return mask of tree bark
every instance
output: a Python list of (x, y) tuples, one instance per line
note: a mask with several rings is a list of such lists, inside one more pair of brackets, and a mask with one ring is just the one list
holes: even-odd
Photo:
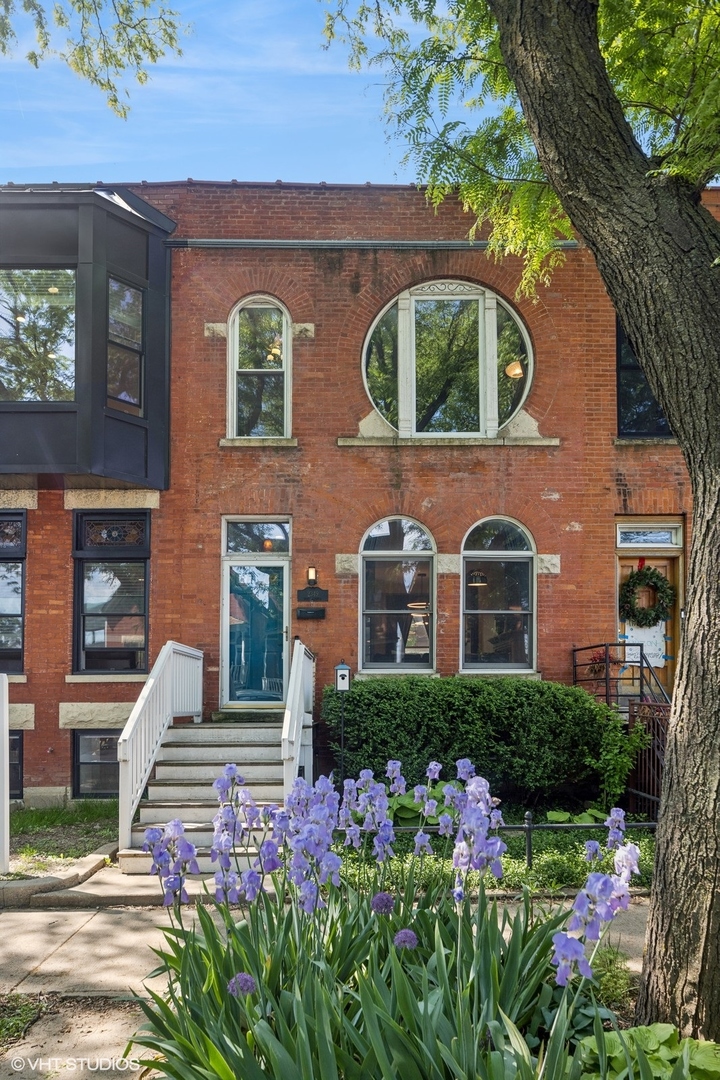
[(594, 255), (600, 273), (644, 371), (682, 449), (691, 479), (694, 509), (686, 610), (668, 741), (642, 985), (637, 1016), (640, 1022), (667, 1021), (689, 1034), (720, 1040), (720, 269), (711, 266), (720, 253), (720, 225), (700, 203), (699, 193), (683, 180), (651, 175), (651, 164), (635, 140), (608, 78), (597, 40), (597, 3), (590, 0), (487, 0), (499, 24), (502, 53), (517, 90), (543, 168), (571, 221)]

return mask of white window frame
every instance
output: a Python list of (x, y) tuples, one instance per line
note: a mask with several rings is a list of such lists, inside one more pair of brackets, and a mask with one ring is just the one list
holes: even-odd
[[(227, 387), (227, 438), (247, 440), (290, 438), (292, 429), (292, 319), (285, 305), (274, 296), (267, 294), (254, 294), (244, 298), (236, 304), (229, 316), (227, 326), (227, 350), (228, 364)], [(241, 436), (237, 434), (237, 390), (238, 358), (238, 321), (240, 312), (250, 307), (275, 307), (283, 314), (283, 357), (284, 363), (282, 369), (266, 369), (270, 371), (282, 372), (284, 377), (284, 422), (282, 435), (272, 436)], [(255, 369), (244, 369), (252, 374)]]
[[(527, 330), (518, 313), (496, 293), (470, 282), (451, 279), (439, 279), (410, 288), (396, 295), (380, 312), (373, 322), (365, 339), (362, 355), (362, 372), (365, 389), (372, 404), (376, 408), (367, 380), (366, 361), (367, 351), (375, 329), (386, 313), (396, 304), (398, 308), (398, 433), (401, 438), (445, 439), (449, 437), (462, 439), (495, 438), (499, 432), (497, 366), (497, 327), (495, 315), (498, 305), (506, 310), (518, 326), (526, 348), (527, 370), (524, 393), (514, 412), (503, 425), (507, 424), (521, 409), (527, 397), (533, 379), (534, 367), (532, 344)], [(416, 426), (415, 329), (414, 306), (418, 300), (438, 299), (444, 297), (453, 297), (477, 300), (479, 307), (479, 331), (478, 350), (479, 372), (479, 430), (475, 432), (417, 432)]]
[[(360, 672), (377, 675), (435, 674), (437, 658), (437, 546), (434, 537), (428, 528), (417, 519), (406, 514), (390, 514), (372, 523), (362, 536), (359, 550), (358, 569), (358, 668)], [(431, 620), (432, 624), (429, 639), (431, 656), (429, 664), (419, 665), (407, 664), (381, 665), (366, 662), (364, 649), (365, 583), (365, 561), (369, 559), (391, 561), (401, 559), (405, 554), (410, 560), (414, 555), (419, 559), (427, 559), (430, 563), (430, 578), (429, 587)], [(413, 521), (430, 539), (432, 548), (416, 552), (398, 552), (388, 551), (372, 552), (363, 550), (365, 543), (371, 531), (384, 522), (393, 520)]]
[[(537, 625), (538, 621), (537, 604), (538, 593), (537, 586), (538, 568), (537, 549), (534, 538), (528, 527), (518, 520), (506, 515), (493, 514), (477, 520), (470, 527), (463, 538), (461, 546), (459, 648), (460, 664), (460, 671), (465, 673), (484, 674), (534, 674), (537, 670)], [(501, 562), (509, 557), (530, 561), (531, 612), (529, 612), (531, 633), (530, 665), (498, 664), (466, 664), (465, 659), (465, 619), (466, 615), (465, 594), (465, 584), (466, 564), (471, 561), (496, 559)], [(502, 521), (516, 526), (526, 537), (530, 546), (527, 552), (493, 551), (489, 552), (465, 551), (465, 545), (470, 534), (479, 526), (490, 521)]]
[[(228, 615), (229, 593), (229, 569), (231, 565), (263, 566), (283, 563), (283, 583), (285, 602), (285, 619), (283, 653), (283, 669), (285, 673), (285, 698), (289, 678), (291, 653), (290, 626), (292, 611), (290, 591), (291, 578), (293, 528), (292, 517), (284, 514), (270, 515), (226, 515), (221, 518), (220, 632), (219, 699), (221, 709), (242, 709), (244, 704), (228, 700), (230, 676), (228, 661), (229, 653), (229, 620)], [(289, 528), (288, 552), (232, 553), (228, 551), (228, 524), (237, 522), (255, 524), (270, 523), (287, 524)], [(282, 703), (252, 702), (253, 709), (282, 708)]]
[[(630, 518), (622, 520), (616, 519), (616, 550), (624, 554), (628, 554), (634, 551), (642, 553), (652, 549), (661, 552), (678, 552), (683, 550), (683, 523), (677, 519), (639, 518)], [(672, 540), (668, 543), (647, 542), (635, 544), (621, 541), (621, 532), (633, 532), (631, 531), (644, 532), (668, 531), (671, 535)]]

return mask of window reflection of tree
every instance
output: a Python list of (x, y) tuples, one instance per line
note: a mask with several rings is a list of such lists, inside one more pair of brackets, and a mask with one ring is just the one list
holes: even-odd
[(229, 604), (231, 697), (236, 697), (241, 690), (261, 691), (268, 680), (283, 680), (283, 567), (241, 567), (231, 566), (230, 571), (230, 599)]
[(61, 401), (74, 399), (75, 369), (75, 276), (72, 270), (34, 270), (0, 269), (0, 401)]

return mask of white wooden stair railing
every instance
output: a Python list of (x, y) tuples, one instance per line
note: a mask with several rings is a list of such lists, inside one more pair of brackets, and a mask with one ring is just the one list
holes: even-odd
[(282, 746), (284, 794), (288, 795), (301, 767), (308, 782), (312, 783), (312, 750), (311, 739), (303, 740), (303, 731), (311, 729), (313, 710), (315, 682), (315, 657), (297, 637), (294, 644), (282, 732)]
[(165, 731), (175, 716), (193, 716), (198, 723), (202, 715), (202, 673), (203, 653), (199, 650), (168, 640), (161, 650), (144, 687), (129, 717), (118, 743), (119, 777), (119, 848), (130, 848), (133, 817), (151, 774)]

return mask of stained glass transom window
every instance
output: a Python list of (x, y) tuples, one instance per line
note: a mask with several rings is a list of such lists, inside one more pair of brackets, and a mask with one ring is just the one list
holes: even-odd
[(129, 520), (84, 519), (83, 546), (87, 548), (108, 547), (124, 547), (133, 546), (142, 547), (146, 545), (146, 523), (145, 519)]
[(15, 549), (20, 548), (23, 543), (23, 523), (22, 519), (0, 519), (0, 550)]

